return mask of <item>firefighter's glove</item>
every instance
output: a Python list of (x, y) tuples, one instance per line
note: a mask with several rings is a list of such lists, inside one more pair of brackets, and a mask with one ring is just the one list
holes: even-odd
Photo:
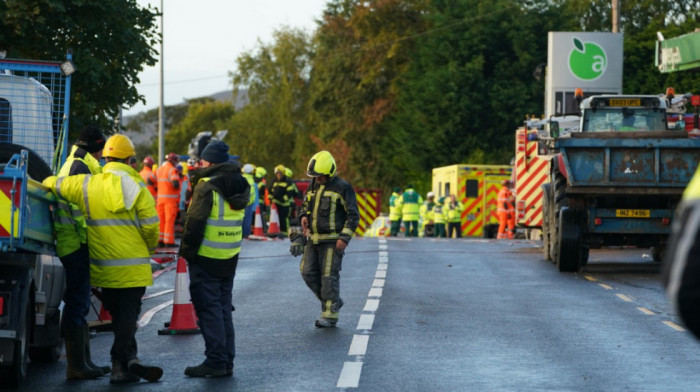
[(303, 235), (297, 234), (290, 238), (292, 241), (290, 247), (290, 253), (295, 257), (296, 257), (303, 254), (305, 245), (306, 245), (306, 239)]

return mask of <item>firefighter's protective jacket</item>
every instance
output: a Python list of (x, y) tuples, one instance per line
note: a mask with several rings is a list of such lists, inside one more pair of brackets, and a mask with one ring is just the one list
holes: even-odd
[(190, 263), (196, 263), (212, 275), (219, 277), (226, 277), (232, 275), (235, 271), (235, 263), (227, 262), (239, 254), (242, 235), (242, 223), (245, 207), (251, 202), (250, 193), (250, 186), (240, 173), (240, 167), (233, 163), (224, 163), (197, 170), (192, 180), (195, 185), (192, 198), (184, 226), (179, 254)]
[(673, 224), (672, 231), (664, 261), (664, 281), (668, 295), (678, 314), (689, 329), (696, 337), (700, 338), (700, 171), (697, 171), (683, 194), (683, 200), (678, 209)]
[(91, 285), (98, 287), (115, 288), (144, 287), (152, 284), (152, 273), (150, 265), (150, 255), (154, 252), (158, 242), (159, 222), (153, 199), (138, 172), (128, 165), (117, 162), (110, 162), (103, 169), (103, 173), (92, 175), (79, 175), (67, 177), (48, 177), (43, 184), (55, 191), (57, 195), (79, 206), (87, 220), (88, 245), (90, 256), (90, 267)]
[(272, 183), (270, 187), (270, 194), (269, 196), (272, 202), (278, 205), (283, 206), (289, 206), (292, 202), (296, 194), (296, 187), (294, 183), (287, 176), (283, 176), (280, 180), (275, 179)]
[(357, 205), (355, 192), (348, 182), (336, 176), (330, 179), (325, 185), (320, 185), (313, 179), (306, 192), (301, 209), (300, 218), (304, 216), (308, 217), (311, 234), (310, 239), (314, 244), (326, 242), (334, 242), (340, 238), (348, 244), (359, 222), (359, 213)]

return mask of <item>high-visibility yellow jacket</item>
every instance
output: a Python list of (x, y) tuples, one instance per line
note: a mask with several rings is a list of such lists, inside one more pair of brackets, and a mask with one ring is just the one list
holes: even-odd
[(439, 203), (435, 203), (432, 210), (432, 218), (435, 224), (442, 224), (446, 223), (446, 218), (445, 214), (446, 210), (444, 205)]
[[(56, 252), (59, 257), (68, 255), (78, 250), (82, 244), (87, 243), (87, 227), (84, 215), (76, 204), (69, 203), (64, 199), (59, 197), (54, 221), (54, 230), (56, 238)], [(62, 177), (79, 174), (96, 174), (102, 172), (102, 168), (97, 160), (85, 150), (74, 145), (67, 159), (59, 171), (57, 176)]]
[(128, 165), (117, 162), (110, 162), (103, 168), (103, 173), (92, 175), (79, 175), (67, 177), (48, 177), (43, 184), (55, 191), (57, 195), (79, 206), (87, 220), (88, 245), (90, 253), (90, 267), (91, 285), (99, 287), (114, 288), (145, 287), (152, 284), (152, 274), (150, 264), (150, 255), (155, 251), (159, 234), (159, 222), (154, 201), (138, 172)]
[(419, 221), (420, 206), (422, 205), (423, 201), (422, 197), (416, 191), (411, 188), (409, 188), (401, 195), (400, 199), (400, 203), (402, 206), (402, 221)]
[(428, 224), (434, 221), (434, 216), (433, 209), (436, 204), (433, 200), (426, 200), (420, 207), (419, 211), (420, 219), (423, 224)]
[(464, 209), (462, 203), (456, 200), (454, 204), (448, 199), (445, 203), (445, 207), (447, 219), (447, 222), (453, 223), (457, 222), (461, 222), (461, 214)]
[(397, 221), (401, 220), (402, 214), (402, 208), (401, 199), (399, 193), (393, 192), (389, 200), (389, 221)]

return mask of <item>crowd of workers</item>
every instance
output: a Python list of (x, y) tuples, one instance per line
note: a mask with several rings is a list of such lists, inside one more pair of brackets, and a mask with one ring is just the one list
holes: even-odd
[[(390, 236), (398, 236), (401, 231), (402, 223), (406, 237), (462, 238), (461, 222), (461, 216), (465, 206), (452, 193), (447, 197), (439, 197), (436, 201), (434, 192), (428, 192), (425, 200), (414, 190), (412, 185), (408, 185), (402, 193), (401, 187), (395, 187), (389, 199)], [(509, 180), (504, 180), (501, 189), (498, 194), (497, 205), (497, 213), (499, 221), (498, 239), (513, 239), (515, 235), (515, 197), (512, 189), (513, 183)]]
[[(177, 154), (169, 152), (162, 166), (154, 170), (155, 162), (151, 157), (144, 158), (142, 171), (138, 172), (134, 145), (127, 136), (116, 134), (107, 139), (98, 128), (88, 127), (83, 130), (58, 174), (45, 179), (43, 183), (56, 194), (58, 203), (54, 218), (57, 254), (66, 270), (65, 306), (61, 329), (66, 345), (66, 379), (92, 379), (110, 374), (110, 384), (160, 380), (164, 371), (159, 367), (142, 363), (137, 356), (136, 328), (146, 287), (153, 284), (150, 260), (158, 246), (175, 246), (175, 222), (180, 214), (184, 221), (178, 255), (187, 262), (190, 281), (189, 290), (205, 345), (205, 360), (199, 365), (185, 368), (185, 375), (192, 377), (232, 376), (235, 351), (232, 311), (232, 288), (242, 240), (250, 234), (253, 213), (269, 206), (279, 212), (281, 234), (286, 237), (295, 198), (302, 196), (291, 178), (292, 171), (282, 165), (275, 166), (275, 181), (265, 187), (265, 169), (251, 164), (241, 165), (231, 159), (227, 145), (221, 141), (211, 141), (204, 148), (198, 161), (189, 160), (184, 171)], [(321, 303), (321, 316), (314, 322), (317, 328), (335, 327), (343, 302), (339, 293), (339, 274), (344, 251), (359, 223), (359, 214), (353, 187), (338, 177), (335, 160), (328, 151), (322, 151), (311, 157), (306, 174), (312, 179), (297, 216), (301, 231), (290, 236), (292, 256), (303, 255), (300, 268), (302, 278)], [(91, 298), (92, 287), (99, 288), (99, 298), (111, 317), (114, 339), (110, 352), (111, 366), (97, 366), (91, 360), (87, 319)]]

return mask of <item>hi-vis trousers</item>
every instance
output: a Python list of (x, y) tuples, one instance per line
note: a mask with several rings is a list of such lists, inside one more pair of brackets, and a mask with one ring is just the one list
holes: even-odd
[(306, 284), (321, 302), (321, 317), (326, 318), (337, 319), (339, 310), (342, 305), (342, 300), (339, 295), (339, 274), (341, 270), (344, 251), (337, 250), (335, 247), (335, 241), (328, 243), (321, 243), (315, 246), (310, 240), (306, 245), (300, 266), (301, 275)]

